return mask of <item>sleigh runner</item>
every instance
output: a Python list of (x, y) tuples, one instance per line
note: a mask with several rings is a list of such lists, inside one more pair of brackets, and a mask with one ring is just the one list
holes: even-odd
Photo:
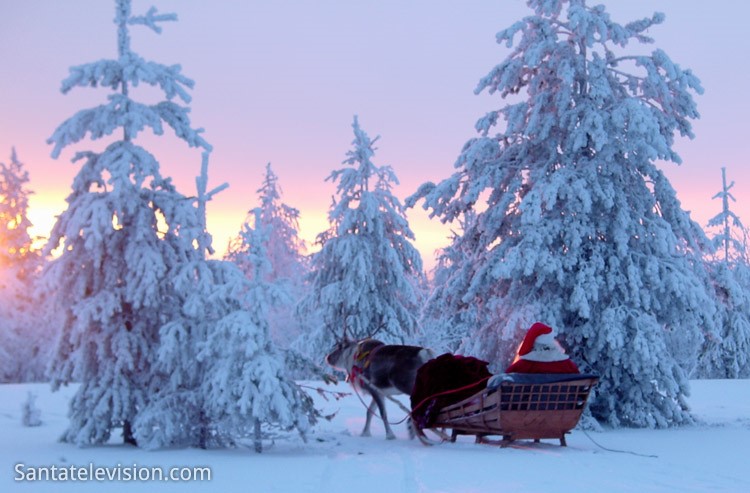
[[(530, 439), (537, 442), (543, 439), (559, 439), (561, 446), (566, 446), (565, 435), (573, 429), (579, 421), (591, 390), (598, 381), (598, 376), (582, 374), (502, 374), (491, 378), (485, 388), (458, 402), (435, 409), (436, 396), (423, 401), (411, 411), (416, 434), (422, 442), (429, 445), (446, 441), (455, 441), (459, 435), (474, 435), (477, 442), (505, 446), (516, 440)], [(450, 394), (450, 390), (440, 394)]]

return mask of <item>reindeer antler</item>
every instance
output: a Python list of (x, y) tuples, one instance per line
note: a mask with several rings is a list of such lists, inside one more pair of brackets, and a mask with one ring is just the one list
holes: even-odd
[[(343, 328), (342, 341), (349, 341), (348, 331), (347, 316), (345, 316), (342, 312)], [(343, 307), (341, 311), (343, 312)]]
[(376, 335), (386, 327), (386, 323), (381, 320), (381, 322), (379, 326), (373, 331), (369, 332), (367, 337), (371, 339), (374, 339), (375, 334)]

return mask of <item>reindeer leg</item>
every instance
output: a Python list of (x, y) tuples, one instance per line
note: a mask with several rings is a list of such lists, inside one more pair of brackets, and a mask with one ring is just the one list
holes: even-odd
[(380, 412), (381, 418), (383, 421), (386, 433), (386, 437), (388, 440), (392, 440), (396, 438), (396, 437), (392, 430), (388, 421), (385, 403), (382, 394), (378, 391), (373, 389), (373, 402), (377, 403)]
[(373, 415), (375, 411), (376, 401), (374, 395), (372, 400), (367, 409), (365, 426), (361, 434), (362, 437), (370, 437), (371, 435), (370, 429), (371, 421)]

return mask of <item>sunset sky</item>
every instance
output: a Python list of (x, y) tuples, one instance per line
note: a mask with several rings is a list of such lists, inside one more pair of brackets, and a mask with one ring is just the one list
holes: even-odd
[[(266, 162), (271, 162), (283, 188), (285, 202), (302, 210), (301, 233), (309, 241), (327, 227), (326, 215), (335, 188), (324, 179), (341, 164), (353, 138), (351, 123), (354, 114), (371, 137), (381, 135), (374, 163), (391, 165), (402, 183), (395, 191), (402, 200), (424, 182), (447, 178), (464, 143), (474, 135), (474, 122), (486, 112), (503, 106), (499, 96), (473, 95), (477, 82), (508, 54), (508, 48), (495, 43), (495, 33), (532, 12), (522, 0), (202, 0), (133, 0), (133, 13), (142, 14), (153, 4), (163, 13), (177, 12), (180, 22), (165, 23), (161, 36), (137, 25), (131, 29), (133, 49), (146, 59), (170, 65), (180, 63), (184, 74), (196, 82), (191, 105), (193, 126), (205, 128), (205, 137), (214, 147), (210, 168), (211, 185), (230, 184), (209, 206), (209, 226), (217, 251), (224, 252), (228, 238), (237, 233), (248, 209), (254, 207)], [(109, 90), (76, 88), (66, 96), (58, 91), (71, 66), (117, 56), (113, 0), (1, 0), (0, 5), (0, 161), (8, 162), (13, 145), (30, 175), (32, 196), (30, 215), (36, 234), (46, 235), (56, 215), (63, 210), (77, 166), (69, 161), (76, 151), (101, 149), (102, 143), (85, 140), (66, 149), (58, 160), (50, 158), (51, 146), (44, 143), (58, 125), (80, 109), (105, 103)], [(676, 148), (684, 161), (681, 167), (668, 162), (662, 165), (684, 206), (701, 226), (720, 210), (720, 202), (711, 198), (721, 187), (721, 166), (735, 182), (733, 210), (750, 225), (750, 131), (746, 118), (750, 113), (747, 24), (750, 2), (739, 0), (612, 0), (604, 2), (615, 21), (623, 23), (664, 11), (666, 22), (650, 31), (657, 43), (631, 47), (633, 55), (661, 47), (678, 64), (692, 69), (702, 81), (706, 94), (697, 97), (701, 119), (694, 123), (695, 140), (679, 139)], [(183, 194), (193, 194), (201, 156), (167, 130), (160, 139), (148, 136), (138, 141), (158, 157), (164, 174), (172, 176)], [(448, 230), (419, 209), (408, 214), (426, 265), (433, 265), (433, 249), (445, 245)], [(142, 98), (149, 100), (155, 93), (144, 90)]]

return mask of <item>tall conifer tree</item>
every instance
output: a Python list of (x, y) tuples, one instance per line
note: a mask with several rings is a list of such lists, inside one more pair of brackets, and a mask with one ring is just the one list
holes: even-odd
[(718, 302), (717, 323), (719, 333), (715, 336), (707, 337), (703, 345), (700, 359), (693, 372), (694, 376), (706, 378), (747, 378), (750, 374), (750, 265), (748, 261), (747, 242), (748, 233), (740, 219), (730, 208), (730, 201), (737, 201), (730, 191), (735, 182), (727, 183), (726, 169), (722, 167), (722, 190), (712, 198), (721, 200), (723, 210), (708, 222), (708, 228), (717, 231), (712, 240), (717, 252), (713, 259), (707, 262)]
[[(278, 178), (268, 162), (262, 185), (257, 191), (260, 206), (249, 211), (238, 235), (230, 243), (225, 258), (234, 263), (251, 279), (256, 275), (257, 267), (253, 262), (260, 257), (253, 253), (259, 247), (252, 242), (264, 240), (263, 248), (267, 255), (267, 260), (270, 264), (268, 269), (263, 269), (265, 278), (261, 281), (273, 284), (283, 284), (289, 296), (274, 306), (270, 306), (268, 314), (272, 338), (279, 344), (287, 348), (302, 331), (300, 321), (295, 318), (295, 306), (304, 295), (307, 287), (305, 280), (309, 268), (305, 242), (299, 236), (299, 210), (282, 202), (282, 192)], [(265, 232), (259, 235), (260, 229)]]
[(41, 379), (46, 362), (42, 360), (46, 342), (45, 325), (36, 306), (33, 290), (41, 263), (41, 256), (32, 248), (32, 240), (27, 230), (32, 226), (27, 216), (29, 196), (33, 193), (28, 189), (28, 173), (12, 148), (9, 164), (0, 163), (0, 382), (14, 382)]
[(434, 299), (445, 318), (468, 312), (475, 327), (466, 337), (463, 349), (493, 362), (497, 371), (508, 365), (524, 329), (537, 320), (553, 326), (576, 362), (603, 377), (590, 407), (596, 417), (612, 425), (665, 426), (692, 420), (683, 400), (689, 389), (685, 368), (693, 363), (705, 334), (713, 333), (713, 302), (701, 256), (708, 244), (704, 234), (683, 210), (669, 181), (654, 163), (658, 160), (681, 162), (673, 147), (675, 134), (693, 137), (690, 120), (699, 117), (692, 94), (703, 92), (698, 79), (658, 49), (648, 54), (626, 54), (631, 42), (652, 42), (646, 32), (664, 20), (662, 13), (623, 25), (613, 22), (603, 6), (589, 7), (584, 0), (527, 0), (534, 13), (496, 35), (512, 52), (479, 82), (476, 92), (487, 91), (503, 98), (503, 106), (477, 121), (479, 136), (466, 143), (456, 163), (457, 173), (439, 184), (426, 184), (406, 203), (413, 204), (422, 197), (432, 213), (446, 223), (476, 213), (451, 249), (463, 254), (449, 258), (451, 272), (445, 276), (444, 296)]
[[(144, 25), (159, 33), (161, 21), (176, 20), (176, 14), (159, 15), (153, 7), (143, 17), (131, 14), (131, 0), (116, 0), (117, 58), (72, 67), (62, 86), (63, 94), (76, 87), (108, 87), (113, 91), (105, 104), (78, 112), (59, 126), (48, 142), (54, 146), (52, 154), (56, 159), (64, 148), (86, 138), (111, 140), (102, 152), (79, 151), (72, 160), (82, 164), (67, 199), (68, 206), (53, 227), (47, 251), (60, 247), (63, 254), (45, 269), (45, 284), (54, 297), (62, 328), (52, 366), (53, 388), (75, 381), (81, 383), (70, 406), (70, 425), (62, 439), (79, 444), (107, 442), (113, 429), (122, 428), (125, 442), (134, 443), (133, 422), (151, 396), (160, 327), (173, 316), (175, 295), (172, 280), (165, 277), (180, 263), (202, 253), (189, 242), (203, 234), (193, 202), (177, 192), (170, 179), (162, 176), (157, 158), (135, 142), (140, 132), (147, 128), (161, 136), (166, 123), (189, 146), (207, 150), (211, 147), (191, 125), (187, 108), (174, 101), (190, 102), (188, 91), (194, 82), (182, 75), (179, 65), (168, 66), (144, 60), (130, 48), (130, 25)], [(142, 83), (154, 86), (165, 92), (166, 100), (152, 104), (140, 103), (131, 97), (132, 88)]]
[(392, 187), (399, 182), (390, 166), (377, 166), (372, 161), (377, 139), (372, 139), (361, 129), (356, 115), (353, 124), (354, 135), (353, 148), (347, 152), (346, 167), (333, 171), (327, 179), (336, 183), (337, 195), (329, 212), (330, 228), (317, 237), (321, 248), (312, 258), (311, 291), (302, 304), (309, 309), (319, 309), (323, 322), (312, 345), (324, 353), (336, 340), (345, 337), (356, 339), (372, 336), (391, 342), (401, 342), (414, 338), (417, 333), (417, 317), (420, 303), (419, 284), (422, 274), (422, 263), (420, 255), (411, 242), (414, 238), (401, 203), (392, 193)]

